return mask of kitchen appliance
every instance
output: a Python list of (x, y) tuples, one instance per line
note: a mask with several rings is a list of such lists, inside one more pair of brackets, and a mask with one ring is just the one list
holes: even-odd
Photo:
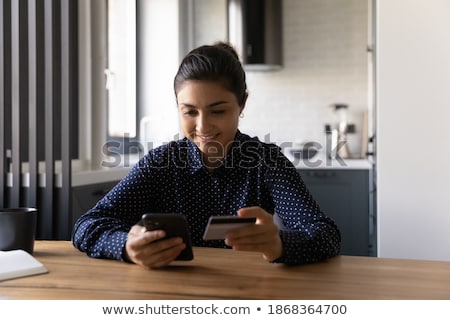
[(308, 160), (314, 158), (320, 149), (320, 144), (319, 146), (317, 142), (305, 142), (296, 147), (296, 146), (292, 147), (289, 151), (292, 156), (297, 160)]
[(353, 124), (348, 124), (348, 105), (339, 103), (331, 105), (335, 117), (335, 121), (332, 125), (328, 124), (325, 127), (327, 138), (326, 148), (328, 157), (332, 159), (337, 159), (339, 158), (344, 159), (351, 158), (351, 154), (348, 142), (347, 135), (355, 132), (355, 128)]
[(229, 42), (234, 46), (243, 62), (244, 69), (248, 71), (264, 71), (277, 70), (282, 67), (282, 0), (228, 0), (227, 4), (228, 10), (228, 32)]

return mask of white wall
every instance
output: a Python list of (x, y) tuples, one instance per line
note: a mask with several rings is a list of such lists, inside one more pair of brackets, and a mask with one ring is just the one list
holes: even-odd
[(378, 141), (377, 141), (379, 249), (379, 256), (440, 260), (450, 260), (450, 170), (449, 166), (450, 152), (450, 128), (450, 1), (446, 0), (379, 0), (377, 11), (377, 56), (377, 123)]

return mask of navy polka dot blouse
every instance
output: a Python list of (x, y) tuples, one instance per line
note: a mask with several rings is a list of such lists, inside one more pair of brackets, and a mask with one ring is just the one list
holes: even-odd
[(263, 143), (256, 138), (252, 138), (238, 131), (227, 155), (220, 166), (212, 171), (206, 170), (202, 163), (201, 153), (195, 144), (186, 138), (172, 142), (149, 151), (112, 190), (91, 209), (79, 218), (75, 225), (72, 239), (74, 246), (91, 257), (123, 260), (123, 253), (128, 231), (134, 224), (138, 223), (143, 213), (180, 213), (186, 216), (194, 246), (226, 248), (223, 240), (203, 241), (202, 236), (210, 215), (237, 215), (237, 210), (244, 207), (259, 206), (272, 214), (276, 213), (284, 225), (279, 230), (283, 245), (283, 256), (275, 261), (287, 264), (298, 264), (316, 262), (339, 254), (340, 246), (340, 234), (335, 222), (322, 213), (306, 188), (299, 174), (293, 165), (275, 145)]

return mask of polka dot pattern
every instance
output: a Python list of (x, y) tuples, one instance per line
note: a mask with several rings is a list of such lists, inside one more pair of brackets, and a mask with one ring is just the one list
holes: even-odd
[(129, 229), (138, 222), (144, 213), (178, 213), (186, 216), (194, 246), (226, 248), (223, 240), (211, 241), (201, 240), (209, 215), (236, 215), (238, 209), (250, 206), (260, 206), (272, 215), (276, 212), (285, 227), (279, 229), (284, 251), (283, 257), (275, 261), (287, 264), (298, 264), (316, 262), (338, 254), (340, 249), (340, 233), (335, 223), (323, 213), (306, 188), (299, 174), (291, 163), (275, 145), (263, 143), (256, 138), (252, 138), (238, 131), (229, 152), (219, 167), (210, 172), (203, 166), (199, 149), (190, 141), (186, 139), (174, 141), (149, 151), (112, 190), (91, 209), (79, 218), (75, 225), (72, 240), (75, 247), (93, 257), (123, 260), (123, 251)]

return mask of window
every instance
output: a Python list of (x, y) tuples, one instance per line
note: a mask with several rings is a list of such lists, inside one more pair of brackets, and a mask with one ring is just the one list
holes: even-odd
[(107, 23), (108, 36), (107, 47), (107, 68), (105, 71), (107, 95), (107, 135), (109, 141), (115, 141), (119, 142), (120, 148), (120, 152), (131, 153), (139, 151), (138, 148), (132, 148), (130, 144), (131, 140), (138, 138), (137, 127), (136, 72), (136, 2), (128, 0), (109, 0), (107, 10), (108, 14)]
[[(107, 22), (103, 24), (107, 29), (106, 33), (107, 37), (106, 50), (102, 47), (99, 51), (106, 55), (105, 74), (107, 93), (107, 101), (106, 106), (107, 119), (100, 135), (107, 134), (107, 145), (102, 144), (103, 153), (109, 157), (119, 157), (124, 154), (136, 153), (140, 155), (150, 149), (179, 137), (178, 111), (174, 97), (173, 86), (173, 78), (177, 70), (180, 60), (180, 55), (184, 56), (185, 52), (181, 52), (179, 41), (180, 25), (179, 18), (180, 12), (184, 12), (179, 1), (155, 0), (106, 0), (107, 6), (102, 12), (107, 15)], [(94, 139), (98, 134), (94, 124), (92, 132)], [(93, 5), (97, 1), (90, 1), (92, 7), (98, 7)], [(95, 25), (96, 14), (92, 16)]]

